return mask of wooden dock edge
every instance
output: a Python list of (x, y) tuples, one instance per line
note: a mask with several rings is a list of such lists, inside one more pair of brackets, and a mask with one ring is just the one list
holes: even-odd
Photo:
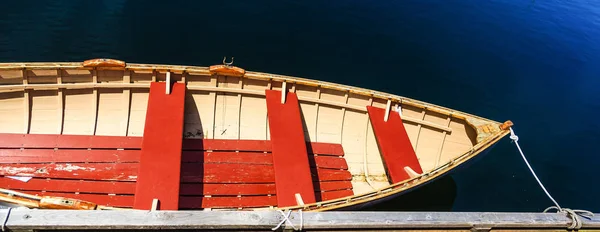
[[(283, 218), (281, 213), (276, 211), (158, 211), (130, 210), (100, 211), (66, 210), (46, 210), (12, 209), (6, 222), (6, 228), (10, 231), (59, 230), (136, 229), (184, 229), (207, 230), (270, 230), (278, 224)], [(566, 231), (571, 221), (565, 214), (553, 213), (505, 213), (483, 212), (345, 212), (302, 212), (304, 230), (434, 230), (463, 230), (478, 231), (501, 230), (558, 230)], [(600, 216), (595, 216), (590, 220), (584, 219), (582, 230), (600, 230)], [(300, 213), (294, 211), (290, 218), (295, 227), (300, 227)], [(0, 220), (5, 220), (8, 209), (0, 209)], [(293, 228), (288, 224), (281, 228), (289, 229)]]

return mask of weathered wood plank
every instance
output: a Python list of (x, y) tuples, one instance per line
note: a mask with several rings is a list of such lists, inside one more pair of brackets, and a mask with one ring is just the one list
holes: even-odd
[(135, 181), (137, 178), (138, 163), (65, 163), (59, 163), (57, 164), (5, 164), (0, 166), (0, 175), (19, 176), (27, 176), (43, 178), (79, 179), (88, 180), (107, 180), (130, 181)]
[(80, 194), (71, 193), (55, 192), (28, 191), (27, 191), (20, 191), (20, 192), (33, 195), (43, 196), (62, 197), (82, 200), (92, 202), (101, 205), (116, 207), (132, 207), (134, 199), (133, 195), (119, 195), (97, 194), (88, 194), (84, 193)]
[(288, 93), (284, 86), (282, 91), (265, 90), (266, 94), (269, 128), (272, 143), (273, 155), (273, 163), (275, 176), (277, 195), (277, 202), (279, 206), (292, 206), (297, 205), (296, 195), (300, 195), (305, 203), (315, 203), (314, 187), (312, 181), (307, 149), (298, 100), (295, 93)]
[(213, 184), (191, 183), (182, 183), (180, 189), (180, 195), (211, 195), (224, 196), (231, 195), (235, 196), (240, 195), (262, 195), (275, 194), (275, 183), (242, 184)]
[(183, 209), (190, 209), (213, 208), (226, 208), (249, 207), (257, 207), (274, 206), (277, 204), (277, 200), (275, 196), (254, 196), (232, 197), (211, 197), (189, 196), (181, 196), (179, 199), (179, 207)]
[(70, 135), (42, 134), (18, 134), (0, 133), (0, 148), (18, 149), (23, 148), (27, 149), (32, 148), (66, 148), (73, 149), (80, 148), (84, 149), (91, 148), (103, 148), (101, 149), (110, 148), (139, 149), (141, 146), (142, 137), (107, 136)]
[[(269, 140), (241, 140), (219, 139), (183, 139), (183, 150), (188, 151), (204, 151), (208, 150), (217, 151), (235, 151), (258, 152), (272, 152), (272, 142)], [(341, 156), (345, 155), (341, 144), (314, 142), (306, 142), (308, 153), (322, 155)]]
[[(395, 113), (386, 113), (386, 109), (379, 108), (375, 107), (367, 106), (368, 114), (377, 142), (380, 151), (389, 177), (393, 183), (397, 183), (412, 178), (405, 170), (407, 166), (419, 174), (423, 173), (418, 159), (407, 134), (402, 120), (399, 114)], [(384, 115), (386, 118), (389, 114), (389, 120), (384, 120)]]
[(58, 149), (0, 149), (0, 163), (4, 163), (8, 164), (13, 163), (56, 163), (65, 162), (76, 163), (89, 162), (96, 163), (103, 162), (107, 163), (112, 162), (139, 162), (140, 152), (139, 150), (108, 150)]
[(185, 85), (180, 83), (176, 83), (172, 85), (172, 91), (167, 89), (170, 94), (164, 94), (165, 89), (171, 87), (165, 83), (151, 82), (142, 146), (134, 204), (134, 208), (139, 209), (151, 209), (153, 203), (153, 199), (159, 199), (159, 208), (163, 210), (177, 210), (179, 205), (178, 201), (180, 182), (181, 158), (182, 138), (184, 123), (185, 91)]
[(34, 178), (26, 182), (21, 181), (8, 178), (0, 177), (0, 186), (4, 188), (16, 190), (46, 191), (63, 192), (95, 193), (116, 194), (135, 194), (135, 182), (125, 182), (121, 181), (117, 182), (109, 181), (87, 181), (77, 180), (55, 179), (50, 179)]
[[(243, 212), (221, 211), (141, 211), (136, 210), (120, 211), (37, 210), (29, 210), (13, 209), (6, 223), (7, 228), (11, 230), (29, 230), (38, 229), (59, 230), (78, 229), (82, 230), (99, 229), (204, 229), (208, 230), (223, 229), (258, 229), (269, 230), (279, 223), (281, 219), (281, 213), (273, 211), (247, 211)], [(558, 229), (565, 230), (571, 221), (565, 214), (551, 213), (493, 213), (471, 212), (345, 212), (304, 212), (302, 216), (303, 220), (303, 228), (307, 230), (320, 230), (349, 229), (358, 230), (389, 229), (466, 229), (481, 228), (504, 229)], [(600, 229), (600, 216), (595, 216), (590, 220), (584, 219), (583, 229)], [(291, 221), (297, 227), (300, 223), (299, 212), (292, 212)], [(1, 209), (0, 218), (6, 218), (7, 209)], [(291, 225), (284, 225), (286, 229), (291, 229)]]

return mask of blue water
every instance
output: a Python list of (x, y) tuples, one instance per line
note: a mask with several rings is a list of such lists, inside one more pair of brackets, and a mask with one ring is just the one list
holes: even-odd
[[(583, 0), (556, 1), (470, 0), (338, 1), (310, 2), (284, 0), (255, 2), (230, 0), (222, 3), (209, 3), (197, 1), (168, 1), (153, 3), (148, 1), (106, 0), (97, 1), (2, 1), (0, 9), (0, 61), (77, 61), (98, 57), (116, 58), (131, 62), (199, 65), (204, 66), (219, 63), (223, 56), (235, 56), (235, 64), (246, 69), (311, 78), (380, 90), (445, 106), (500, 121), (513, 120), (523, 148), (542, 181), (562, 206), (600, 211), (598, 176), (596, 169), (600, 164), (600, 93), (600, 2)], [(527, 170), (512, 143), (506, 138), (480, 161), (452, 175), (455, 191), (450, 209), (457, 211), (539, 211), (551, 205)], [(400, 202), (385, 208), (403, 209)]]

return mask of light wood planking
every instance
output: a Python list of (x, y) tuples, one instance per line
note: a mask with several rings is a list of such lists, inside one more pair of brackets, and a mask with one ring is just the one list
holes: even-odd
[[(215, 138), (216, 126), (216, 114), (217, 106), (216, 108), (217, 100), (217, 95), (219, 95), (215, 92), (210, 92), (209, 95), (212, 101), (211, 103), (210, 101), (210, 106), (212, 106), (212, 109), (209, 117), (212, 117), (212, 120), (210, 121), (211, 125), (208, 128), (210, 134), (209, 138), (213, 139)], [(214, 76), (210, 78), (211, 86), (214, 86), (215, 88), (219, 87), (217, 76)]]
[(245, 139), (262, 140), (266, 139), (268, 134), (267, 127), (267, 120), (261, 120), (267, 118), (267, 112), (265, 100), (266, 99), (252, 96), (243, 96), (242, 101), (241, 107), (240, 124), (240, 139)]
[[(237, 94), (226, 93), (217, 95), (215, 106), (215, 139), (237, 139), (239, 134), (238, 130), (239, 128), (239, 112), (241, 96)], [(239, 88), (239, 78), (235, 77), (220, 77), (218, 79), (218, 85), (227, 88)]]
[(55, 90), (46, 90), (44, 91), (33, 91), (30, 93), (31, 99), (31, 116), (30, 133), (35, 134), (56, 134), (57, 132), (56, 128), (59, 126), (59, 115), (58, 111), (60, 110), (57, 94), (59, 93)]
[(93, 127), (88, 126), (95, 124), (95, 117), (96, 111), (95, 104), (90, 104), (91, 102), (95, 102), (94, 94), (94, 90), (86, 89), (79, 90), (64, 90), (64, 109), (63, 134), (82, 135), (93, 135)]
[(123, 91), (114, 89), (103, 89), (99, 91), (99, 99), (97, 120), (96, 129), (96, 135), (120, 135), (122, 132), (122, 126), (126, 120), (124, 117), (122, 99), (123, 101)]
[[(127, 88), (123, 88), (123, 101), (122, 99), (124, 122), (119, 126), (121, 126), (119, 134), (121, 136), (126, 136), (128, 133), (130, 115), (131, 93), (131, 89)], [(131, 71), (124, 71), (123, 79), (123, 83), (127, 84), (131, 83)]]
[[(319, 103), (315, 103), (315, 114), (314, 119), (315, 117), (314, 123), (315, 121), (314, 128), (315, 133), (314, 136), (314, 141), (319, 141), (318, 138), (319, 128), (318, 130), (319, 114)], [(320, 99), (321, 97), (321, 88), (318, 86), (317, 88), (316, 95), (315, 99)]]
[(29, 111), (25, 109), (29, 104), (24, 97), (25, 96), (23, 92), (16, 92), (12, 93), (0, 93), (0, 132), (5, 133), (21, 133), (28, 127), (26, 126), (28, 117), (23, 115), (27, 115)]
[[(415, 152), (417, 152), (418, 146), (418, 144), (422, 127), (421, 123), (420, 125), (419, 123), (417, 126), (417, 132), (415, 141), (414, 145), (413, 149), (414, 147)], [(426, 112), (426, 110), (423, 110), (421, 114), (420, 119), (423, 120), (425, 116)]]
[[(23, 108), (24, 122), (24, 128), (23, 133), (27, 134), (29, 133), (30, 123), (30, 99), (29, 90), (24, 89), (23, 103), (24, 109)], [(28, 79), (27, 72), (25, 69), (22, 71), (23, 79), (23, 86), (28, 85)]]
[[(58, 89), (58, 103), (59, 107), (58, 112), (58, 118), (59, 124), (57, 130), (58, 130), (57, 134), (61, 134), (63, 133), (64, 115), (64, 95), (63, 93), (64, 89)], [(63, 71), (61, 69), (57, 69), (57, 76), (56, 81), (57, 79), (57, 84), (62, 84), (62, 75)]]
[[(341, 144), (343, 140), (344, 128), (344, 124), (346, 112), (346, 107), (342, 108), (342, 112), (340, 130), (339, 137), (340, 135), (340, 142)], [(347, 104), (348, 102), (349, 93), (347, 92), (346, 91), (344, 98), (344, 104)]]
[[(238, 106), (237, 120), (237, 127), (238, 125), (237, 132), (237, 139), (240, 139), (241, 137), (241, 131), (240, 133), (241, 127), (241, 116), (242, 106), (241, 108), (242, 102), (242, 95), (240, 94), (238, 94)], [(239, 78), (239, 88), (242, 89), (243, 89), (243, 78)]]
[[(440, 161), (441, 161), (444, 144), (446, 140), (447, 134), (447, 132), (445, 131), (442, 132), (442, 138), (439, 147), (438, 152), (438, 156), (436, 162), (435, 167), (437, 167), (440, 165)], [(446, 125), (449, 126), (451, 121), (451, 116), (449, 116), (448, 118), (447, 116), (447, 121)]]
[[(99, 101), (99, 97), (98, 90), (97, 88), (93, 88), (93, 100), (92, 105), (93, 103), (94, 112), (91, 130), (92, 130), (92, 134), (95, 135), (96, 133), (97, 121), (99, 105), (98, 103)], [(96, 84), (98, 82), (97, 73), (98, 73), (96, 69), (92, 70), (92, 84)]]
[(130, 105), (128, 125), (127, 134), (129, 136), (143, 136), (147, 107), (148, 103), (149, 91), (145, 89), (131, 89), (131, 101)]

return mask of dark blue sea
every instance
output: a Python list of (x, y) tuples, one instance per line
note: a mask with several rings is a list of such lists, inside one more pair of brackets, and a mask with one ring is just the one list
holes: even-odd
[[(117, 58), (129, 62), (179, 64), (207, 66), (221, 62), (223, 56), (235, 56), (235, 65), (251, 70), (305, 77), (384, 91), (441, 105), (499, 121), (512, 120), (520, 142), (534, 169), (561, 206), (600, 211), (600, 187), (599, 182), (600, 148), (600, 0), (444, 0), (358, 1), (235, 1), (137, 1), (131, 0), (57, 1), (1, 1), (0, 6), (0, 62), (49, 61), (78, 61), (99, 57)], [(481, 160), (401, 199), (377, 206), (372, 210), (528, 211), (541, 211), (551, 204), (528, 171), (514, 145), (506, 138)]]

